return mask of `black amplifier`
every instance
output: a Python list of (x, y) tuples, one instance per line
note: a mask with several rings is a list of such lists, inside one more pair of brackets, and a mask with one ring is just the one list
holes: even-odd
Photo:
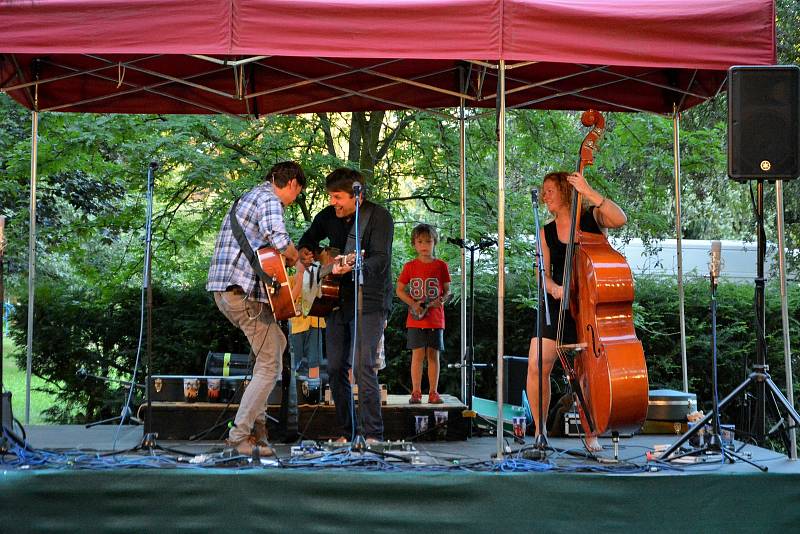
[[(201, 402), (238, 404), (245, 390), (250, 382), (251, 376), (218, 376), (196, 375), (152, 375), (151, 380), (151, 400), (165, 402)], [(297, 377), (296, 383), (298, 404), (319, 404), (321, 400), (321, 388), (319, 379), (311, 379), (304, 377)], [(282, 383), (279, 377), (267, 401), (268, 405), (280, 405), (282, 400)]]
[[(239, 403), (243, 393), (250, 381), (250, 376), (229, 376), (225, 377), (197, 375), (154, 375), (150, 377), (151, 387), (151, 400), (155, 401), (176, 402), (198, 402)], [(280, 401), (280, 394), (278, 390), (278, 404)]]
[(250, 354), (208, 352), (203, 375), (210, 376), (238, 376), (249, 375), (251, 372), (251, 365)]

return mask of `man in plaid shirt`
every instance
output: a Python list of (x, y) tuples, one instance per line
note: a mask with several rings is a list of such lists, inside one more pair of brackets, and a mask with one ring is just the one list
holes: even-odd
[[(244, 332), (251, 346), (251, 350), (255, 357), (251, 380), (243, 395), (227, 442), (241, 454), (252, 455), (254, 451), (263, 456), (274, 454), (266, 439), (266, 401), (276, 383), (282, 367), (282, 357), (286, 344), (286, 338), (276, 322), (265, 291), (232, 232), (229, 212), (225, 217), (217, 239), (205, 289), (212, 292), (217, 306), (230, 322)], [(300, 166), (292, 161), (275, 164), (265, 177), (264, 182), (242, 195), (236, 207), (236, 217), (253, 252), (264, 246), (273, 247), (282, 253), (288, 266), (296, 265), (298, 253), (286, 229), (284, 221), (284, 208), (293, 203), (306, 184), (306, 178)]]

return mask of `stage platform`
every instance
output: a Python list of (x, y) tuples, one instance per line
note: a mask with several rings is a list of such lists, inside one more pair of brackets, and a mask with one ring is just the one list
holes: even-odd
[[(164, 439), (185, 440), (201, 434), (205, 437), (222, 437), (227, 434), (227, 421), (233, 419), (239, 404), (170, 402), (152, 402), (153, 423), (151, 429)], [(443, 404), (409, 404), (409, 395), (387, 394), (387, 403), (382, 406), (385, 439), (394, 441), (411, 439), (417, 434), (416, 419), (421, 416), (426, 417), (430, 429), (436, 424), (436, 414), (444, 412), (447, 423), (442, 428), (446, 440), (466, 440), (468, 432), (467, 422), (461, 414), (467, 407), (458, 398), (442, 393)], [(320, 440), (335, 439), (341, 437), (341, 431), (336, 423), (335, 408), (332, 404), (300, 404), (298, 408), (298, 432), (306, 439)], [(271, 417), (279, 418), (280, 405), (270, 405), (267, 412)], [(139, 409), (140, 416), (146, 416), (146, 409)]]
[[(523, 458), (525, 445), (510, 441), (501, 461), (494, 457), (498, 445), (495, 436), (469, 438), (463, 441), (394, 442), (379, 448), (392, 456), (332, 448), (304, 456), (291, 456), (291, 444), (275, 444), (276, 457), (257, 464), (244, 458), (224, 459), (220, 442), (157, 441), (157, 445), (173, 452), (157, 450), (128, 451), (142, 442), (142, 427), (29, 426), (27, 443), (40, 451), (25, 453), (25, 463), (8, 454), (0, 465), (0, 518), (3, 532), (147, 531), (206, 531), (328, 532), (359, 531), (382, 532), (561, 532), (620, 529), (650, 532), (793, 532), (800, 522), (800, 464), (772, 451), (737, 442), (738, 451), (769, 470), (765, 473), (746, 463), (723, 464), (713, 456), (694, 464), (671, 464), (646, 460), (654, 445), (670, 443), (674, 435), (640, 435), (621, 439), (617, 463), (609, 439), (600, 439), (604, 449), (595, 459), (582, 456), (582, 442), (578, 438), (550, 439), (552, 450), (542, 462)], [(189, 463), (200, 454), (206, 455), (205, 463)]]

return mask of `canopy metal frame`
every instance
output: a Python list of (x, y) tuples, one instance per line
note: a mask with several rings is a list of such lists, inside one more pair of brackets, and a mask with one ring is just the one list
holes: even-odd
[[(0, 60), (11, 58), (14, 74), (0, 83), (0, 92), (22, 94), (32, 112), (30, 248), (35, 244), (35, 199), (38, 123), (40, 112), (90, 111), (98, 105), (144, 93), (156, 98), (190, 105), (195, 112), (226, 115), (243, 119), (278, 114), (344, 110), (348, 105), (347, 99), (357, 98), (361, 109), (412, 109), (457, 122), (459, 126), (460, 206), (460, 236), (466, 240), (466, 122), (494, 112), (498, 117), (498, 291), (497, 305), (498, 319), (497, 380), (498, 420), (502, 425), (505, 274), (505, 132), (507, 111), (519, 109), (600, 109), (649, 113), (672, 118), (676, 217), (676, 235), (678, 242), (679, 311), (681, 323), (681, 347), (684, 390), (688, 390), (686, 360), (681, 247), (680, 165), (679, 124), (681, 111), (718, 95), (725, 87), (725, 75), (706, 91), (697, 85), (697, 69), (671, 69), (672, 78), (677, 79), (683, 72), (688, 81), (682, 86), (652, 80), (665, 70), (646, 66), (633, 74), (609, 65), (575, 64), (576, 72), (536, 80), (532, 69), (542, 62), (497, 60), (429, 61), (432, 68), (412, 76), (402, 76), (392, 73), (390, 69), (409, 62), (405, 59), (374, 59), (361, 66), (339, 59), (321, 57), (307, 58), (340, 70), (316, 76), (272, 63), (288, 59), (280, 56), (258, 55), (240, 57), (188, 54), (182, 56), (146, 55), (123, 60), (99, 54), (86, 54), (79, 56), (90, 65), (82, 68), (68, 63), (63, 56), (56, 54), (37, 60), (33, 80), (28, 80), (15, 55), (1, 55)], [(106, 93), (40, 108), (39, 90), (71, 78), (107, 83)], [(626, 84), (634, 84), (644, 89), (664, 92), (663, 109), (654, 110), (619, 100), (598, 97), (592, 92), (618, 85), (622, 95)], [(307, 99), (295, 105), (258, 111), (264, 98), (303, 87), (317, 87), (332, 93), (321, 98)], [(413, 105), (416, 97), (408, 101), (374, 94), (399, 86), (439, 96), (445, 104), (434, 109)], [(166, 56), (198, 65), (196, 72), (177, 76), (140, 65)], [(464, 359), (466, 351), (465, 298), (465, 257), (463, 251), (460, 258), (462, 287), (461, 330), (462, 397), (466, 395)], [(28, 324), (26, 424), (29, 420), (29, 405), (33, 325)], [(258, 87), (254, 80), (266, 73), (276, 74), (295, 80), (270, 87)], [(33, 318), (35, 253), (29, 252), (29, 318)], [(366, 77), (370, 85), (356, 89), (347, 86), (346, 79), (354, 76)], [(234, 112), (220, 104), (226, 101), (243, 103), (242, 112)], [(491, 112), (466, 115), (465, 107), (494, 108)], [(502, 432), (498, 432), (497, 457), (503, 458)], [(499, 90), (484, 94), (483, 89), (490, 85), (493, 78)], [(189, 96), (174, 93), (178, 87), (194, 90)], [(148, 81), (131, 81), (128, 72), (136, 73)], [(562, 108), (558, 101), (566, 97), (574, 99)], [(459, 110), (457, 116), (440, 110), (448, 108)], [(587, 82), (579, 86), (567, 85), (585, 78)], [(202, 100), (201, 96), (218, 99), (215, 103)], [(592, 80), (593, 75), (603, 75), (603, 80)]]

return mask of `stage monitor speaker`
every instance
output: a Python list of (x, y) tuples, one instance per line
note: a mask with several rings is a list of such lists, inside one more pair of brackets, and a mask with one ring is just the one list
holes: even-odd
[(781, 66), (737, 66), (729, 68), (728, 79), (728, 174), (734, 180), (772, 180), (797, 178), (800, 172), (800, 68), (793, 65)]

